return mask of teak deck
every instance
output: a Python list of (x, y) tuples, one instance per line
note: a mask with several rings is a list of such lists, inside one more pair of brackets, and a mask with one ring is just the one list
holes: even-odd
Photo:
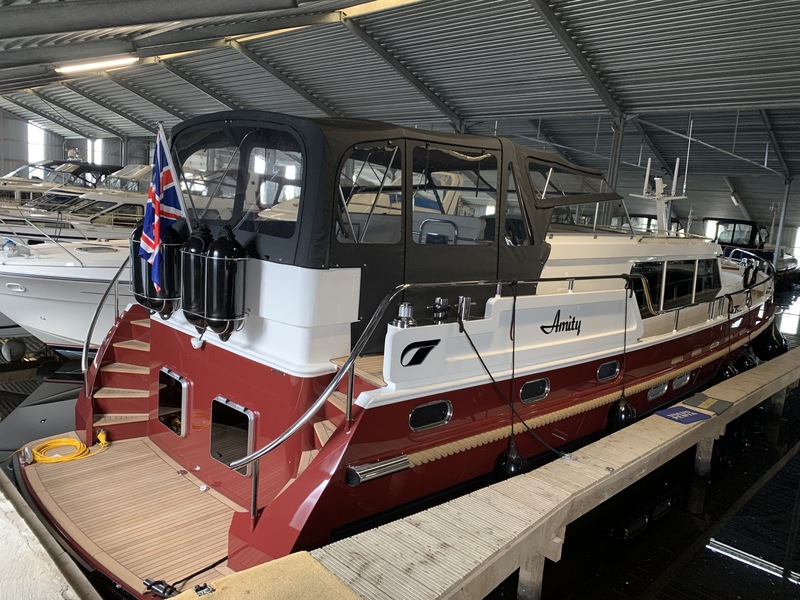
[[(143, 591), (142, 579), (148, 578), (173, 583), (228, 555), (228, 531), (234, 510), (244, 510), (212, 491), (201, 491), (200, 482), (169, 459), (150, 440), (139, 438), (114, 442), (96, 456), (62, 463), (43, 464), (37, 463), (25, 469), (31, 488), (36, 491), (45, 510), (52, 515), (64, 533), (86, 551), (98, 563), (119, 574), (124, 584)], [(231, 572), (223, 565), (206, 572), (183, 585), (183, 589), (190, 589), (194, 584), (213, 580)]]

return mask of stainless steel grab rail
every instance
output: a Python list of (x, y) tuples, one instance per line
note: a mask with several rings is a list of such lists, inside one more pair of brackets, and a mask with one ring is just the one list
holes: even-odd
[[(89, 327), (82, 351), (81, 364), (82, 371), (85, 375), (88, 369), (88, 353), (92, 335), (107, 298), (113, 288), (115, 292), (115, 310), (117, 317), (119, 314), (117, 287), (118, 282), (121, 275), (130, 262), (130, 255), (127, 255), (125, 259), (111, 280), (100, 300), (96, 309)], [(86, 381), (84, 377), (84, 393), (88, 393), (88, 389), (86, 389)]]

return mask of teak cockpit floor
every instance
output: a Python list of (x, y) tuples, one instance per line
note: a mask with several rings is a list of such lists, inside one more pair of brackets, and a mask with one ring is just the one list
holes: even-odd
[[(144, 592), (143, 579), (163, 580), (171, 584), (225, 557), (228, 551), (228, 532), (234, 510), (244, 510), (214, 491), (202, 491), (200, 482), (171, 460), (146, 437), (114, 442), (96, 456), (62, 463), (32, 464), (25, 469), (25, 475), (42, 508), (50, 514), (60, 530), (96, 562), (102, 565), (122, 583)], [(181, 589), (190, 589), (194, 584), (214, 580), (233, 571), (222, 565), (198, 576), (183, 585)]]

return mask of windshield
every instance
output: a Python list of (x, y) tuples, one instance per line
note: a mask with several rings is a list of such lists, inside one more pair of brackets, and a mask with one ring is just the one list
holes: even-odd
[(229, 137), (221, 132), (204, 140), (206, 144), (196, 149), (183, 161), (181, 186), (188, 209), (207, 224), (229, 224), (233, 227), (289, 239), (294, 235), (300, 207), (303, 175), (303, 158), (299, 143), (291, 133), (262, 128), (247, 132), (238, 146), (233, 146)]

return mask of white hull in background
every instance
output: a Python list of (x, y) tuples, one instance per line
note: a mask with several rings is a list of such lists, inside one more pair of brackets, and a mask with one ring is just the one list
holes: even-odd
[[(127, 242), (107, 242), (86, 244), (43, 244), (35, 247), (30, 255), (7, 257), (0, 255), (0, 310), (11, 320), (48, 345), (78, 349), (84, 345), (90, 324), (102, 296), (127, 255)], [(91, 346), (95, 347), (100, 344), (115, 320), (115, 300), (113, 291), (106, 300), (91, 338)], [(133, 300), (128, 284), (129, 276), (126, 271), (119, 279), (117, 304), (121, 309)]]

